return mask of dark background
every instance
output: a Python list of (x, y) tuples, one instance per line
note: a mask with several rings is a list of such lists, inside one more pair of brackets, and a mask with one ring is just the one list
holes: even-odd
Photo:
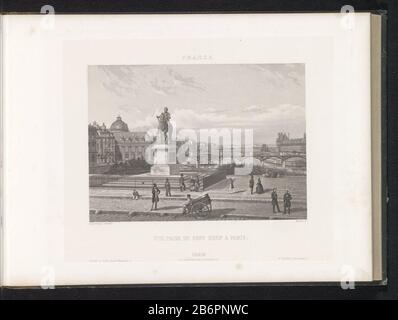
[(387, 44), (386, 79), (387, 83), (386, 130), (385, 150), (386, 154), (386, 184), (388, 188), (389, 203), (387, 210), (387, 268), (388, 284), (381, 286), (370, 285), (358, 286), (353, 290), (342, 290), (338, 284), (324, 285), (268, 285), (178, 286), (142, 286), (120, 287), (80, 287), (58, 288), (53, 290), (31, 289), (2, 289), (2, 299), (162, 299), (186, 299), (203, 300), (236, 299), (392, 299), (398, 299), (398, 237), (397, 198), (398, 176), (397, 171), (398, 151), (398, 129), (396, 125), (398, 117), (398, 17), (398, 1), (339, 1), (317, 0), (276, 0), (272, 1), (250, 0), (176, 0), (172, 1), (162, 0), (147, 0), (57, 1), (48, 0), (40, 1), (32, 1), (0, 0), (2, 13), (39, 13), (42, 6), (47, 4), (54, 6), (56, 14), (63, 13), (72, 14), (81, 13), (195, 13), (216, 12), (220, 13), (259, 12), (340, 12), (342, 5), (352, 5), (356, 11), (387, 10)]

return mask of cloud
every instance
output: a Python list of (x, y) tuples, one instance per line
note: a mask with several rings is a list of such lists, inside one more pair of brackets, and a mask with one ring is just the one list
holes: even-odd
[(160, 94), (165, 95), (175, 92), (175, 87), (166, 81), (165, 80), (153, 79), (150, 83), (155, 92)]
[(127, 94), (128, 95), (134, 94), (137, 87), (137, 79), (135, 78), (135, 74), (132, 69), (127, 66), (97, 66), (99, 72), (103, 74), (102, 79), (102, 85), (108, 90), (114, 93), (119, 97), (123, 97)]
[(300, 87), (304, 86), (305, 65), (301, 63), (293, 63), (291, 64), (260, 64), (246, 65), (246, 68), (258, 71), (262, 75), (262, 79), (274, 87), (280, 89), (289, 87), (290, 84)]
[[(254, 135), (255, 143), (275, 143), (277, 132), (281, 131), (290, 132), (292, 137), (301, 137), (305, 130), (305, 112), (303, 106), (283, 104), (276, 107), (265, 109), (254, 116), (252, 112), (244, 112), (231, 114), (206, 112), (184, 108), (171, 110), (172, 122), (176, 124), (177, 130), (182, 129), (221, 129), (226, 128), (233, 129), (253, 129)], [(161, 111), (159, 110), (151, 115), (139, 120), (134, 120), (134, 125), (129, 123), (130, 130), (145, 131), (157, 127), (156, 115)]]
[[(176, 123), (179, 128), (238, 128), (236, 127), (245, 128), (258, 127), (277, 122), (285, 122), (290, 120), (299, 121), (303, 120), (305, 117), (305, 111), (303, 107), (296, 105), (285, 104), (266, 109), (261, 107), (251, 108), (254, 106), (250, 106), (242, 109), (258, 110), (262, 110), (253, 117), (252, 113), (246, 112), (222, 113), (204, 112), (200, 110), (196, 110), (185, 108), (170, 110), (172, 118)], [(156, 115), (160, 113), (160, 109), (151, 115), (141, 120), (136, 120), (134, 127), (147, 128), (153, 127), (157, 125), (156, 119)]]
[(180, 91), (189, 90), (195, 90), (204, 91), (204, 88), (200, 84), (195, 81), (194, 77), (184, 77), (180, 74), (174, 71), (170, 68), (168, 68), (166, 73), (163, 73), (161, 77), (157, 77), (149, 81), (150, 86), (158, 93), (165, 95), (176, 94)]
[(251, 105), (246, 107), (243, 109), (246, 111), (254, 112), (252, 111), (260, 111), (264, 108), (259, 107), (261, 106), (255, 105)]
[(156, 115), (160, 113), (165, 105), (170, 108), (172, 118), (182, 128), (254, 128), (264, 136), (269, 134), (274, 140), (275, 130), (296, 130), (301, 133), (305, 128), (305, 93), (304, 89), (305, 64), (291, 64), (203, 65), (96, 66), (89, 66), (89, 121), (111, 123), (119, 113), (133, 130), (146, 130), (157, 126)]
[(174, 85), (177, 87), (187, 87), (200, 90), (200, 91), (204, 91), (204, 88), (196, 81), (194, 77), (185, 77), (169, 68), (167, 73), (171, 76), (174, 81)]

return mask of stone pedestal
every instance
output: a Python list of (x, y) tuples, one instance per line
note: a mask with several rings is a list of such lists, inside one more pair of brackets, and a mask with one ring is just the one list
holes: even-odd
[(162, 176), (179, 175), (180, 173), (179, 167), (177, 164), (163, 165), (159, 165), (161, 164), (157, 165), (153, 165), (151, 168), (151, 170), (150, 174), (156, 176)]
[(179, 165), (177, 164), (169, 164), (168, 157), (168, 145), (164, 144), (160, 144), (154, 147), (154, 157), (153, 161), (154, 163), (151, 167), (151, 175), (158, 176), (180, 175)]

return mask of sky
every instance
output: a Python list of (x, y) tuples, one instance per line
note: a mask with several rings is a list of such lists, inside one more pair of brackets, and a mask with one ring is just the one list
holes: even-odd
[(157, 127), (156, 115), (160, 114), (164, 107), (168, 107), (171, 116), (177, 127), (197, 129), (228, 128), (253, 129), (255, 144), (274, 144), (278, 132), (287, 132), (292, 137), (302, 137), (305, 131), (305, 64), (300, 64), (199, 64), (193, 65), (126, 65), (88, 66), (88, 86), (89, 122), (105, 123), (108, 128), (119, 114), (129, 127), (130, 131), (143, 131)]

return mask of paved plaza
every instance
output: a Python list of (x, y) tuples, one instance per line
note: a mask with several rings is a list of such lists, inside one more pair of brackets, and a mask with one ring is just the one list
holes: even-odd
[[(194, 199), (207, 192), (212, 200), (212, 211), (206, 220), (265, 219), (306, 219), (306, 176), (290, 176), (279, 178), (272, 178), (255, 176), (255, 184), (260, 177), (264, 190), (264, 194), (251, 194), (249, 188), (249, 176), (231, 176), (234, 181), (234, 189), (231, 190), (229, 180), (225, 179), (200, 192), (172, 191), (172, 197), (165, 197), (164, 186), (160, 185), (161, 193), (157, 211), (151, 211), (151, 189), (137, 189), (141, 196), (139, 200), (132, 200), (132, 189), (103, 188), (99, 187), (90, 188), (90, 222), (140, 221), (175, 221), (198, 220), (202, 219), (194, 215), (182, 215), (182, 208), (188, 192)], [(283, 212), (283, 194), (288, 189), (293, 196), (291, 214), (273, 213), (270, 194), (273, 188), (277, 188), (280, 208)]]

